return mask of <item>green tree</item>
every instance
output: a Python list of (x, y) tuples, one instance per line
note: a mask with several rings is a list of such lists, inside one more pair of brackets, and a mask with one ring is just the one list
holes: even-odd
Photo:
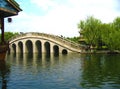
[(113, 24), (115, 28), (115, 30), (120, 31), (120, 17), (118, 17), (114, 19)]
[(79, 43), (79, 41), (80, 37), (70, 37), (72, 38), (68, 37), (67, 38), (67, 39), (77, 43)]
[(120, 34), (120, 30), (117, 30), (114, 24), (113, 23), (111, 24), (103, 24), (102, 27), (102, 40), (106, 45), (110, 51), (119, 50), (120, 48), (120, 36), (119, 38)]
[[(7, 41), (12, 37), (19, 34), (20, 33), (15, 32), (17, 33), (10, 32), (6, 32), (5, 31), (4, 36), (5, 41)], [(1, 33), (0, 36), (1, 38)], [(0, 41), (1, 41), (1, 40), (0, 39)]]
[(80, 21), (80, 24), (79, 22), (78, 27), (82, 33), (84, 39), (85, 38), (88, 45), (89, 43), (89, 46), (98, 46), (99, 44), (100, 39), (101, 41), (101, 33), (100, 35), (101, 31), (100, 28), (101, 24), (102, 24), (100, 20), (95, 18), (92, 16), (88, 17), (85, 21)]
[(89, 17), (84, 21), (80, 21), (79, 25), (78, 23), (78, 28), (80, 28), (80, 33), (82, 33), (84, 39), (85, 38), (88, 45), (89, 43), (89, 46), (94, 46), (98, 48), (102, 48), (102, 45), (104, 45), (111, 51), (120, 50), (120, 17), (115, 18), (113, 22), (114, 23), (103, 23), (99, 20), (94, 18), (94, 17), (91, 16)]

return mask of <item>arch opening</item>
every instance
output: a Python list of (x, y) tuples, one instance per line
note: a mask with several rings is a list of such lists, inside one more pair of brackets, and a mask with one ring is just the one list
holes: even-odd
[(54, 56), (59, 56), (59, 47), (56, 45), (54, 45), (53, 48), (54, 52)]
[(36, 49), (38, 54), (42, 54), (42, 46), (41, 41), (37, 40), (39, 41), (36, 41), (35, 45), (36, 43)]
[(62, 54), (66, 55), (67, 53), (68, 55), (68, 51), (65, 49), (63, 49), (62, 52)]
[(17, 54), (16, 53), (16, 44), (12, 44), (13, 53)]
[(19, 53), (23, 54), (23, 43), (20, 41), (18, 44)]
[(45, 48), (46, 56), (50, 56), (50, 43), (49, 42), (45, 42), (44, 47), (45, 45)]
[(32, 54), (33, 52), (33, 44), (31, 40), (27, 40), (29, 41), (26, 41), (26, 52)]

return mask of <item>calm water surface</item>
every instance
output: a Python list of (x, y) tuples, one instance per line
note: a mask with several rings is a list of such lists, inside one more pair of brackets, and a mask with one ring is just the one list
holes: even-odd
[(60, 55), (55, 58), (52, 54), (50, 57), (46, 55), (42, 55), (42, 56), (36, 54), (32, 55), (24, 54), (25, 55), (15, 54), (17, 55), (12, 54), (6, 56), (6, 62), (0, 62), (0, 88), (3, 89), (120, 89), (120, 55), (101, 55), (103, 54), (95, 55), (84, 55), (78, 54)]

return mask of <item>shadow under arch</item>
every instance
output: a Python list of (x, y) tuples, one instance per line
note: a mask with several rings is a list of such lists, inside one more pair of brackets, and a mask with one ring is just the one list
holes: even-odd
[(50, 57), (50, 43), (49, 42), (45, 42), (44, 44), (45, 48), (45, 52), (47, 57)]
[(20, 53), (23, 54), (23, 44), (20, 40), (20, 42), (18, 42), (18, 48)]
[(56, 45), (54, 45), (53, 48), (54, 52), (54, 56), (59, 56), (59, 47)]
[(38, 40), (34, 43), (36, 44), (36, 49), (38, 54), (42, 55), (42, 44), (40, 40)]
[(13, 53), (16, 54), (16, 44), (12, 44)]
[(30, 54), (33, 54), (33, 44), (31, 40), (27, 40), (26, 43), (26, 52)]
[(65, 49), (63, 49), (62, 52), (62, 54), (66, 55), (67, 53), (68, 55), (68, 51)]

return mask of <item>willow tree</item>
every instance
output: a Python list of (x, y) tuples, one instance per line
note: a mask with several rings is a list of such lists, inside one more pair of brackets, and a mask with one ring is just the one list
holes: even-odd
[(101, 35), (102, 39), (103, 43), (104, 42), (108, 49), (113, 50), (113, 40), (114, 42), (113, 38), (114, 40), (113, 36), (115, 32), (114, 27), (112, 24), (103, 24), (101, 25), (102, 33)]
[(85, 38), (88, 45), (89, 43), (89, 46), (95, 46), (100, 47), (102, 43), (111, 51), (119, 50), (120, 52), (120, 17), (115, 18), (113, 22), (114, 23), (107, 23), (109, 24), (103, 23), (99, 20), (94, 18), (94, 17), (91, 16), (89, 17), (84, 21), (83, 20), (79, 22), (81, 23), (78, 24), (78, 28), (80, 28), (80, 33), (82, 33), (84, 39)]
[(120, 31), (120, 17), (118, 17), (114, 19), (113, 24), (116, 31)]
[(115, 45), (115, 49), (120, 50), (120, 17), (118, 17), (114, 19), (113, 24), (115, 32), (115, 33), (113, 37), (115, 37), (114, 40), (115, 40), (114, 45)]
[(108, 48), (110, 51), (120, 50), (120, 18), (116, 18), (113, 22), (113, 23), (106, 24), (102, 24), (101, 30), (102, 28), (102, 35), (101, 33), (102, 37), (102, 40)]
[(88, 46), (95, 46), (93, 47), (98, 46), (99, 42), (101, 39), (101, 31), (100, 27), (102, 23), (101, 22), (100, 20), (93, 17), (94, 16), (90, 16), (88, 17), (87, 18), (87, 19), (83, 21), (84, 20), (80, 21), (80, 23), (78, 25), (78, 29), (79, 27), (81, 34), (82, 32), (83, 38), (87, 39), (86, 40), (86, 43), (90, 45)]

